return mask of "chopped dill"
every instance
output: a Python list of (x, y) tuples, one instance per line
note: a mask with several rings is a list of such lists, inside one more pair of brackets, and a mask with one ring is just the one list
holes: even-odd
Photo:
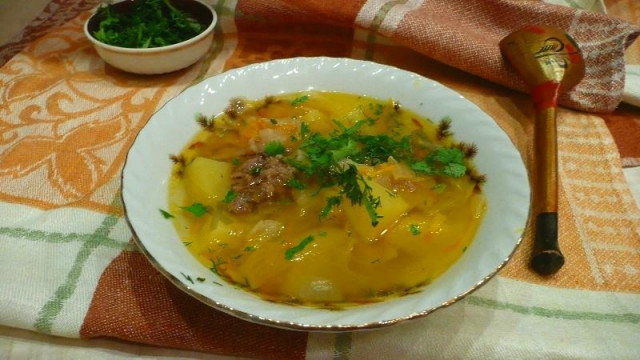
[(194, 282), (192, 278), (190, 278), (192, 277), (181, 272), (181, 275), (188, 281), (193, 284), (194, 284)]
[(476, 144), (472, 143), (460, 142), (457, 146), (464, 154), (464, 158), (470, 159), (474, 157), (478, 152), (478, 148)]
[(453, 135), (453, 133), (451, 130), (451, 120), (449, 117), (445, 117), (438, 123), (437, 130), (437, 138), (440, 140)]
[(196, 115), (196, 121), (202, 128), (206, 130), (211, 131), (214, 129), (214, 117), (209, 118), (201, 113)]
[(309, 100), (310, 96), (308, 95), (304, 95), (299, 97), (298, 97), (291, 101), (291, 106), (296, 106), (301, 104)]
[(159, 210), (161, 214), (165, 219), (174, 218), (174, 217), (175, 216), (170, 213), (162, 209), (159, 209)]
[(306, 237), (300, 242), (300, 243), (290, 248), (285, 251), (285, 259), (288, 260), (292, 260), (295, 255), (296, 254), (301, 251), (310, 243), (314, 241), (314, 236), (310, 235)]
[(181, 155), (177, 155), (171, 154), (170, 153), (169, 158), (174, 164), (183, 165), (184, 167), (185, 163), (185, 160), (183, 156)]
[(214, 262), (212, 259), (212, 264), (210, 270), (210, 271), (219, 276), (221, 276), (220, 269), (219, 270), (220, 265), (226, 264), (226, 263), (223, 259), (219, 258), (217, 258)]

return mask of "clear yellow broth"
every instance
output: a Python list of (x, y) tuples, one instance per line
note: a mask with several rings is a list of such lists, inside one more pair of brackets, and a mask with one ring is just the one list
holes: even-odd
[[(231, 106), (223, 113), (211, 118), (199, 116), (203, 128), (180, 153), (172, 158), (175, 162), (169, 187), (169, 212), (180, 236), (190, 252), (205, 266), (227, 281), (271, 301), (327, 307), (374, 302), (416, 291), (442, 274), (463, 254), (473, 239), (486, 209), (486, 200), (481, 190), (484, 179), (475, 169), (472, 159), (476, 149), (471, 145), (456, 142), (445, 122), (435, 123), (410, 111), (393, 101), (342, 93), (312, 91), (278, 95), (255, 101), (244, 100), (240, 109)], [(358, 129), (358, 134), (371, 135), (385, 134), (397, 140), (408, 136), (415, 159), (427, 156), (435, 148), (458, 148), (464, 153), (465, 173), (458, 177), (418, 174), (410, 165), (391, 158), (377, 165), (355, 164), (359, 173), (372, 188), (379, 205), (375, 210), (379, 216), (376, 227), (363, 204), (352, 204), (346, 197), (322, 216), (329, 197), (339, 195), (340, 187), (321, 188), (309, 178), (304, 189), (289, 188), (287, 197), (262, 202), (248, 213), (238, 214), (228, 211), (231, 178), (242, 160), (264, 150), (267, 143), (276, 141), (284, 146), (284, 154), (274, 155), (284, 159), (299, 158), (304, 136), (315, 133), (328, 137), (363, 121), (367, 123)]]

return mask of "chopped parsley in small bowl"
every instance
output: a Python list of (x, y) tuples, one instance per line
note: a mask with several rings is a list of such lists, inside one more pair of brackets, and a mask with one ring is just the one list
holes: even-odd
[(182, 69), (196, 63), (209, 49), (213, 39), (213, 30), (217, 20), (217, 15), (211, 7), (197, 0), (129, 0), (101, 5), (85, 24), (84, 30), (87, 37), (92, 43), (98, 54), (107, 64), (124, 71), (139, 74), (162, 74)]

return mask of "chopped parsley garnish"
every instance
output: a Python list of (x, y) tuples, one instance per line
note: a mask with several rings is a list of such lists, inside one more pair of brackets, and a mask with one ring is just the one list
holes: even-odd
[(229, 190), (226, 194), (222, 202), (226, 203), (230, 203), (234, 200), (237, 195), (237, 192), (233, 190)]
[(278, 121), (275, 119), (271, 118), (270, 120), (271, 124), (276, 125), (278, 124)]
[[(286, 186), (299, 190), (313, 187), (313, 194), (317, 195), (324, 189), (332, 189), (333, 193), (326, 197), (326, 203), (319, 213), (320, 218), (327, 218), (332, 210), (348, 199), (351, 206), (363, 206), (373, 227), (379, 223), (380, 216), (377, 210), (381, 205), (381, 198), (375, 195), (369, 180), (358, 171), (359, 165), (374, 166), (390, 162), (404, 163), (418, 175), (459, 178), (469, 172), (465, 162), (465, 149), (459, 146), (439, 147), (435, 144), (423, 144), (412, 135), (403, 135), (392, 131), (385, 134), (369, 135), (370, 131), (363, 131), (364, 127), (375, 125), (377, 119), (365, 116), (348, 127), (336, 119), (332, 120), (337, 128), (327, 135), (312, 131), (307, 123), (301, 121), (298, 135), (292, 135), (290, 140), (299, 142), (295, 153), (287, 155), (284, 160), (296, 170), (298, 174), (286, 181)], [(270, 141), (264, 145), (263, 152), (270, 156), (284, 155), (287, 151), (282, 141)], [(444, 118), (438, 126), (439, 136), (450, 136), (450, 119)], [(371, 104), (368, 110), (379, 117), (385, 110), (384, 106)], [(231, 203), (238, 194), (230, 189), (221, 202)], [(290, 102), (292, 106), (298, 105), (308, 100), (310, 95), (301, 95)], [(249, 168), (249, 173), (255, 177), (261, 175), (262, 167), (257, 165)], [(439, 182), (431, 188), (434, 192), (441, 193), (447, 185)], [(231, 162), (237, 166), (240, 161), (235, 157)], [(270, 118), (271, 124), (277, 124), (277, 120)], [(412, 232), (420, 230), (412, 228)], [(416, 152), (413, 147), (419, 147)]]
[(199, 282), (204, 282), (206, 279), (202, 277), (198, 277), (195, 279)]
[(205, 30), (204, 26), (184, 12), (174, 7), (169, 0), (135, 0), (132, 5), (133, 9), (130, 13), (124, 14), (117, 13), (111, 4), (99, 8), (97, 14), (100, 18), (99, 29), (91, 34), (99, 41), (111, 45), (129, 48), (148, 48), (159, 47), (178, 43), (190, 39)]
[(427, 155), (423, 160), (414, 162), (410, 166), (416, 173), (430, 175), (435, 175), (453, 177), (457, 178), (465, 175), (467, 169), (464, 160), (464, 152), (458, 148), (438, 148)]
[(320, 218), (325, 218), (329, 213), (334, 206), (337, 206), (341, 204), (341, 197), (339, 196), (332, 196), (327, 198), (327, 202), (325, 206), (322, 210), (320, 214)]
[(351, 157), (359, 153), (359, 148), (356, 142), (349, 138), (346, 143), (341, 147), (335, 150), (331, 150), (330, 152), (333, 157), (334, 161), (338, 161)]
[(354, 159), (356, 162), (371, 165), (376, 165), (387, 162), (390, 156), (396, 159), (408, 159), (411, 155), (411, 145), (408, 136), (397, 140), (387, 135), (370, 135), (366, 136), (359, 136), (358, 141), (362, 146), (361, 150)]
[(466, 172), (466, 166), (463, 164), (453, 163), (449, 163), (444, 166), (443, 170), (443, 174), (452, 177), (457, 177), (455, 178), (462, 177)]
[(291, 178), (291, 179), (287, 181), (287, 186), (288, 186), (295, 189), (301, 190), (307, 187), (306, 186), (302, 181), (301, 181), (295, 178)]
[[(320, 189), (336, 186), (340, 189), (339, 195), (327, 198), (327, 205), (321, 212), (320, 217), (327, 217), (332, 207), (337, 206), (342, 202), (342, 197), (348, 198), (352, 205), (364, 205), (370, 217), (373, 226), (377, 225), (379, 217), (374, 209), (379, 206), (380, 200), (372, 195), (372, 189), (362, 175), (358, 173), (356, 166), (351, 162), (346, 162), (347, 158), (357, 162), (368, 164), (378, 163), (378, 159), (373, 157), (382, 156), (379, 151), (370, 151), (373, 142), (371, 136), (358, 135), (358, 129), (366, 123), (361, 121), (349, 128), (336, 121), (339, 128), (327, 137), (317, 133), (311, 133), (306, 123), (301, 124), (300, 136), (303, 140), (299, 148), (306, 155), (306, 159), (301, 161), (294, 159), (289, 159), (290, 163), (305, 176), (316, 180)], [(385, 162), (390, 155), (386, 154)]]
[(271, 141), (265, 145), (264, 150), (265, 153), (270, 156), (274, 156), (282, 154), (284, 154), (285, 150), (285, 148), (283, 144), (279, 141)]
[(292, 260), (295, 255), (296, 254), (301, 251), (310, 243), (314, 241), (314, 237), (312, 235), (308, 235), (310, 236), (305, 237), (300, 243), (290, 248), (285, 251), (285, 259), (288, 260)]
[(430, 165), (423, 161), (421, 162), (416, 162), (412, 164), (411, 165), (411, 169), (415, 171), (416, 173), (420, 173), (430, 175), (434, 174), (434, 170), (433, 169)]
[(424, 175), (458, 177), (463, 176), (467, 169), (464, 162), (464, 152), (458, 148), (435, 148), (423, 159), (415, 159), (412, 149), (411, 141), (409, 136), (397, 138), (384, 134), (380, 135), (364, 135), (358, 131), (364, 126), (373, 124), (367, 119), (357, 122), (349, 128), (334, 120), (338, 129), (326, 136), (310, 131), (309, 126), (303, 122), (300, 127), (300, 137), (302, 141), (298, 149), (305, 155), (303, 159), (289, 157), (288, 162), (305, 177), (317, 184), (319, 189), (337, 186), (339, 190), (338, 195), (328, 197), (326, 205), (321, 211), (320, 216), (327, 217), (332, 208), (340, 205), (344, 197), (350, 200), (351, 204), (364, 206), (371, 220), (373, 227), (377, 225), (379, 217), (376, 210), (380, 205), (380, 198), (374, 196), (368, 182), (358, 171), (354, 163), (372, 166), (388, 162), (390, 158), (408, 163), (415, 172)]
[(415, 224), (410, 224), (410, 231), (412, 234), (413, 235), (417, 235), (421, 233), (419, 226)]
[(165, 219), (174, 218), (174, 217), (175, 216), (170, 213), (162, 209), (159, 209), (159, 210), (161, 214)]
[(232, 159), (232, 165), (236, 166), (240, 164), (240, 159), (236, 157)]
[(291, 106), (296, 106), (301, 104), (307, 101), (310, 97), (309, 95), (304, 95), (294, 99), (291, 103)]
[(208, 209), (201, 203), (197, 202), (189, 206), (181, 207), (181, 209), (182, 209), (193, 214), (194, 216), (199, 217), (200, 217), (208, 213)]

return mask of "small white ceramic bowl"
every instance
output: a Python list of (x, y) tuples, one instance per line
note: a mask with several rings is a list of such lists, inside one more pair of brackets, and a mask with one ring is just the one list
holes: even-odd
[[(180, 70), (197, 62), (209, 49), (213, 40), (213, 32), (217, 19), (216, 12), (208, 5), (197, 0), (172, 0), (172, 5), (188, 14), (207, 27), (204, 31), (193, 38), (171, 45), (152, 48), (128, 48), (109, 45), (99, 41), (91, 34), (99, 28), (100, 20), (96, 13), (85, 22), (84, 33), (91, 42), (99, 55), (104, 61), (114, 67), (127, 72), (138, 74), (160, 74)], [(133, 1), (121, 1), (112, 5), (114, 10), (118, 12), (130, 9)]]

